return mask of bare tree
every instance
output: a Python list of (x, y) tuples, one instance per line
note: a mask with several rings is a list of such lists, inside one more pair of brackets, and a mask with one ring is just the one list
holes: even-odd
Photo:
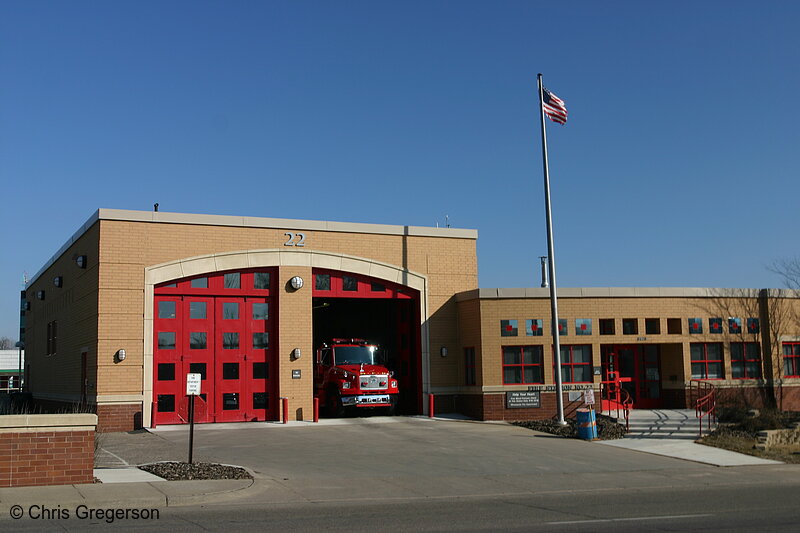
[(0, 350), (6, 350), (13, 349), (15, 344), (13, 340), (9, 338), (4, 336), (5, 337), (0, 337)]

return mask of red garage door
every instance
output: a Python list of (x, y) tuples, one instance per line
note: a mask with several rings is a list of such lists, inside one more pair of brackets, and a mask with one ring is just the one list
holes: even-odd
[(179, 424), (188, 422), (188, 400), (185, 395), (186, 373), (201, 373), (201, 395), (196, 402), (195, 419), (199, 422), (246, 421), (275, 419), (275, 382), (271, 377), (274, 351), (270, 345), (274, 322), (271, 313), (270, 287), (273, 277), (271, 271), (262, 269), (220, 273), (156, 286), (154, 318), (154, 423), (159, 424)]

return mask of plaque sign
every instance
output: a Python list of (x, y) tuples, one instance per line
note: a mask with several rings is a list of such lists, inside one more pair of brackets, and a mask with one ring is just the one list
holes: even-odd
[(506, 393), (506, 408), (541, 408), (540, 391), (510, 391)]

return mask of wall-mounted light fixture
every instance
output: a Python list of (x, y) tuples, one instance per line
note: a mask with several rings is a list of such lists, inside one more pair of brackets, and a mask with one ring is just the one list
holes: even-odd
[(126, 351), (123, 349), (119, 349), (115, 355), (115, 358), (118, 363), (119, 362), (124, 361), (126, 358)]
[(440, 349), (440, 353), (441, 357), (447, 357), (448, 353), (448, 351), (447, 347), (443, 346)]
[(45, 298), (45, 292), (44, 290), (40, 290), (36, 292), (36, 298), (39, 300), (44, 300)]
[(61, 276), (57, 276), (53, 278), (53, 283), (56, 287), (61, 288), (63, 285), (63, 277)]
[(75, 258), (75, 261), (78, 267), (82, 269), (86, 268), (87, 262), (87, 256), (85, 255), (80, 255)]
[(298, 290), (303, 287), (304, 283), (304, 280), (299, 276), (295, 276), (291, 278), (290, 283), (291, 287), (295, 290)]
[(297, 360), (301, 358), (301, 350), (300, 348), (296, 348), (292, 350), (291, 355), (291, 356), (293, 360)]

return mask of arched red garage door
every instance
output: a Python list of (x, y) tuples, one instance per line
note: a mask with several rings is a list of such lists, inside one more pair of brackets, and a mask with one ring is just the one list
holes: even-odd
[(254, 269), (217, 273), (180, 280), (155, 287), (154, 331), (153, 408), (154, 424), (179, 424), (188, 422), (186, 389), (186, 373), (201, 373), (201, 394), (196, 406), (196, 421), (204, 422), (271, 420), (276, 418), (276, 388), (273, 342), (275, 327), (273, 300), (275, 277), (273, 269)]

